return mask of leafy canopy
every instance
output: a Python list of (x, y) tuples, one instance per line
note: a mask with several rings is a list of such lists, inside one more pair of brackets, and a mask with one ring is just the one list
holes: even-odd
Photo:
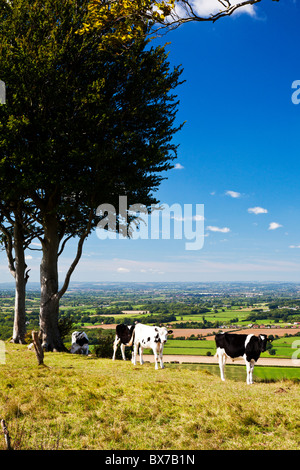
[[(9, 6), (0, 3), (0, 76), (7, 85), (7, 105), (0, 108), (0, 181), (7, 192), (6, 197), (9, 202), (12, 197), (29, 198), (35, 207), (34, 216), (41, 223), (46, 212), (52, 211), (60, 221), (62, 234), (70, 233), (78, 234), (78, 221), (87, 219), (90, 208), (102, 203), (116, 204), (119, 194), (127, 195), (130, 203), (140, 202), (149, 205), (155, 201), (152, 194), (158, 187), (162, 178), (161, 173), (171, 168), (171, 163), (176, 154), (176, 148), (171, 139), (178, 129), (174, 125), (178, 102), (172, 92), (178, 85), (181, 71), (178, 67), (172, 70), (163, 47), (145, 49), (147, 41), (144, 37), (131, 42), (131, 47), (122, 54), (111, 53), (98, 47), (110, 36), (101, 35), (94, 29), (88, 34), (76, 34), (86, 22), (90, 8), (88, 0), (16, 0)], [(116, 6), (127, 5), (123, 2), (116, 2)]]
[(223, 17), (230, 16), (237, 10), (260, 3), (263, 0), (211, 0), (211, 14), (202, 14), (202, 2), (197, 0), (89, 0), (88, 13), (83, 25), (79, 33), (86, 34), (96, 30), (101, 38), (100, 46), (102, 49), (109, 48), (113, 48), (117, 51), (121, 52), (124, 48), (129, 48), (133, 41), (149, 34), (157, 33), (161, 30), (167, 30), (176, 28), (182, 24), (193, 21), (202, 22), (214, 22)]
[(112, 46), (122, 46), (130, 44), (134, 41), (144, 36), (149, 26), (156, 22), (163, 22), (171, 12), (175, 5), (175, 0), (164, 1), (142, 0), (93, 0), (89, 3), (88, 10), (87, 20), (83, 25), (80, 34), (88, 33), (95, 29), (100, 32), (102, 39), (100, 45), (101, 48)]

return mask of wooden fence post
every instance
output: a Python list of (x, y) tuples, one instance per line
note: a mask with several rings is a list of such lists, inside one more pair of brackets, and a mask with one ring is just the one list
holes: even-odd
[(7, 451), (8, 450), (12, 450), (10, 441), (10, 437), (4, 420), (2, 418), (1, 423), (2, 429), (3, 431), (6, 444)]
[(38, 365), (42, 365), (43, 363), (44, 356), (44, 352), (39, 339), (37, 331), (32, 331), (32, 336), (34, 347), (38, 362)]

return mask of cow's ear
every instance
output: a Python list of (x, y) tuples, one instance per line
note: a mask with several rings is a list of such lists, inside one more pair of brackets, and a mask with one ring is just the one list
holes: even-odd
[(173, 332), (173, 330), (168, 330), (168, 334), (172, 334)]

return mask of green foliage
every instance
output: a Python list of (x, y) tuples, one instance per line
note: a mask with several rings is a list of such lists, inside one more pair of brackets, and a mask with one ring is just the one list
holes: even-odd
[[(113, 354), (113, 345), (115, 337), (115, 334), (111, 332), (106, 332), (102, 329), (98, 330), (98, 335), (97, 342), (94, 348), (94, 353), (97, 357), (106, 358), (111, 358)], [(125, 350), (125, 356), (127, 359), (131, 359), (131, 353), (128, 347)], [(120, 348), (119, 344), (116, 355), (116, 359), (122, 359)]]
[(69, 335), (70, 337), (71, 332), (74, 328), (74, 323), (72, 318), (60, 318), (58, 322), (58, 326), (60, 334), (62, 340), (65, 340)]
[(0, 17), (0, 77), (7, 85), (7, 105), (0, 107), (0, 175), (3, 179), (9, 175), (10, 187), (27, 197), (31, 197), (41, 210), (38, 197), (46, 203), (51, 195), (58, 215), (62, 220), (64, 233), (69, 229), (74, 235), (80, 232), (79, 220), (86, 221), (88, 208), (92, 202), (95, 207), (104, 202), (117, 204), (119, 194), (128, 194), (128, 203), (141, 202), (147, 206), (156, 201), (150, 193), (159, 186), (161, 179), (157, 174), (171, 167), (171, 161), (176, 153), (176, 146), (170, 142), (178, 128), (173, 127), (177, 105), (176, 99), (170, 92), (179, 84), (180, 68), (171, 70), (163, 46), (145, 51), (145, 41), (136, 42), (128, 53), (117, 57), (99, 51), (97, 33), (85, 35), (75, 34), (84, 20), (88, 0), (62, 2), (58, 0), (37, 1), (17, 0)]
[(294, 309), (284, 308), (286, 309), (279, 309), (275, 307), (267, 311), (262, 311), (259, 309), (252, 310), (252, 312), (247, 316), (246, 320), (250, 322), (255, 322), (259, 320), (270, 320), (274, 322), (280, 322), (278, 321), (287, 322), (299, 321), (299, 311), (295, 311)]
[(141, 317), (139, 317), (139, 322), (147, 324), (155, 324), (168, 323), (174, 321), (176, 321), (176, 316), (173, 314), (158, 314), (154, 315), (144, 315)]
[(94, 348), (94, 352), (97, 357), (107, 358), (111, 358), (113, 353), (112, 345), (114, 340), (114, 336), (112, 333), (106, 334), (104, 334), (102, 330), (99, 330), (97, 343)]

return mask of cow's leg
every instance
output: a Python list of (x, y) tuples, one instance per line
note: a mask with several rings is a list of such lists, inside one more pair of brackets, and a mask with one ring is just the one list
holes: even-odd
[(247, 384), (253, 384), (253, 371), (255, 363), (256, 362), (252, 359), (249, 361), (248, 362), (245, 358), (246, 365), (246, 369), (247, 375), (246, 380)]
[(161, 347), (159, 349), (159, 353), (160, 367), (163, 368), (164, 368), (163, 359), (163, 345), (161, 345)]
[(135, 366), (136, 364), (136, 360), (137, 352), (139, 344), (138, 343), (134, 343), (132, 358), (132, 362)]
[(220, 348), (217, 349), (217, 354), (219, 358), (219, 364), (221, 379), (223, 381), (225, 381), (225, 377), (224, 372), (226, 361), (226, 356), (224, 350)]
[(116, 353), (118, 344), (119, 344), (120, 340), (120, 337), (119, 339), (117, 335), (115, 338), (115, 339), (113, 347), (114, 348), (113, 353), (112, 361), (113, 360), (115, 360)]
[(139, 352), (140, 360), (140, 364), (142, 365), (144, 364), (143, 357), (143, 349), (140, 344)]
[(158, 363), (159, 357), (157, 351), (157, 347), (153, 347), (154, 358), (155, 364), (155, 369), (158, 369)]
[(124, 361), (126, 360), (125, 353), (125, 345), (123, 342), (121, 345), (121, 351), (122, 357)]

